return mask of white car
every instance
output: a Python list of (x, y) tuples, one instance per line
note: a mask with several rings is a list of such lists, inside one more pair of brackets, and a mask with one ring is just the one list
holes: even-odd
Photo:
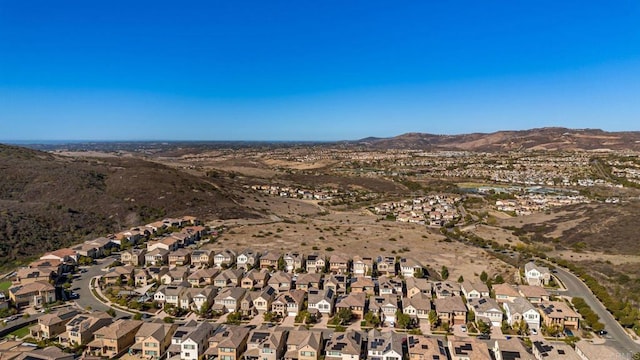
[(530, 328), (530, 333), (533, 335), (537, 335), (538, 333), (538, 331), (536, 329), (532, 328), (531, 330)]
[(461, 331), (463, 332), (467, 332), (467, 328), (466, 325), (462, 325), (461, 327)]

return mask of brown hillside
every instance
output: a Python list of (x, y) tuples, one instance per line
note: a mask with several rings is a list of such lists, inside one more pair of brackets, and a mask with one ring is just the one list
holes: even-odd
[(501, 131), (489, 134), (479, 133), (456, 135), (438, 135), (419, 133), (409, 133), (390, 138), (370, 138), (361, 140), (353, 143), (379, 149), (392, 148), (436, 150), (493, 151), (526, 150), (524, 149), (541, 150), (633, 150), (640, 151), (640, 132), (607, 132), (596, 129), (570, 129), (555, 127), (516, 131)]
[(229, 187), (221, 182), (215, 183), (159, 164), (131, 158), (120, 158), (82, 159), (60, 156), (19, 147), (0, 145), (0, 261), (6, 262), (28, 256), (34, 255), (79, 241), (164, 217), (190, 215), (208, 219), (217, 218), (250, 217), (257, 216), (235, 202)]

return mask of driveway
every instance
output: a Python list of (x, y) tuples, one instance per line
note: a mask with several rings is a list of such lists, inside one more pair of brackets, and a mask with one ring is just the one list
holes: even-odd
[(582, 297), (585, 301), (600, 318), (611, 338), (606, 341), (607, 345), (612, 347), (624, 354), (640, 352), (640, 345), (633, 341), (622, 327), (595, 296), (585, 284), (581, 280), (571, 273), (561, 268), (557, 267), (554, 275), (562, 281), (566, 287), (566, 291), (558, 291), (558, 294), (574, 297)]

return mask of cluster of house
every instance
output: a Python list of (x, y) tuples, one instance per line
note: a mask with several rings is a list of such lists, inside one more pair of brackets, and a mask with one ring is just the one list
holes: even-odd
[[(63, 347), (86, 345), (85, 358), (98, 357), (114, 358), (127, 354), (140, 358), (157, 360), (162, 358), (188, 360), (209, 359), (232, 360), (317, 360), (321, 359), (338, 360), (397, 360), (402, 359), (419, 360), (478, 359), (482, 360), (539, 359), (596, 360), (617, 358), (618, 354), (611, 348), (586, 341), (577, 342), (575, 350), (563, 342), (534, 341), (531, 355), (517, 338), (484, 342), (472, 337), (451, 336), (447, 338), (403, 334), (390, 331), (382, 332), (374, 329), (367, 332), (351, 330), (334, 333), (312, 328), (263, 325), (256, 327), (220, 324), (189, 320), (182, 324), (121, 319), (116, 320), (101, 311), (79, 312), (74, 309), (64, 309), (43, 316), (30, 329), (31, 337), (56, 341)], [(70, 360), (69, 355), (58, 350), (45, 358), (32, 355), (29, 359)], [(4, 348), (0, 342), (0, 354)]]
[(261, 184), (259, 185), (252, 185), (251, 189), (268, 195), (288, 198), (292, 198), (310, 200), (330, 200), (336, 197), (343, 197), (345, 194), (336, 189), (330, 189), (312, 190), (286, 186), (268, 185)]
[(542, 212), (557, 207), (575, 204), (589, 203), (591, 201), (583, 195), (558, 195), (528, 194), (523, 195), (516, 195), (514, 199), (510, 199), (496, 200), (495, 205), (498, 211), (513, 212), (519, 216), (530, 215), (537, 212)]
[[(114, 249), (118, 249), (126, 242), (129, 246), (150, 240), (147, 244), (152, 248), (149, 252), (149, 260), (164, 259), (169, 252), (168, 248), (173, 249), (181, 248), (200, 240), (205, 233), (206, 228), (199, 225), (196, 217), (186, 216), (181, 218), (172, 218), (162, 220), (107, 236), (89, 240), (75, 246), (60, 249), (44, 254), (40, 258), (17, 270), (13, 279), (13, 283), (9, 290), (9, 299), (17, 309), (28, 307), (40, 307), (48, 303), (55, 302), (58, 296), (55, 286), (56, 282), (75, 268), (83, 257), (91, 259), (99, 258), (104, 256)], [(9, 305), (4, 301), (0, 303), (0, 307)], [(167, 229), (175, 229), (175, 232), (166, 232)]]
[(395, 217), (396, 221), (413, 223), (432, 226), (441, 226), (460, 217), (456, 204), (461, 200), (461, 196), (449, 195), (433, 195), (429, 196), (395, 202), (382, 203), (371, 208), (374, 213), (380, 215), (391, 215)]

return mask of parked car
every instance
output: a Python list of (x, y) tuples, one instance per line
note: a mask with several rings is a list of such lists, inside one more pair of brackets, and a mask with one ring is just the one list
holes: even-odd
[(597, 332), (599, 334), (597, 335), (603, 336), (608, 334), (608, 331), (605, 330), (601, 330)]
[(461, 327), (461, 331), (463, 332), (467, 332), (467, 328), (466, 325), (462, 325)]
[(530, 333), (533, 335), (537, 335), (538, 333), (538, 332), (535, 328), (531, 328), (533, 329), (530, 329)]

